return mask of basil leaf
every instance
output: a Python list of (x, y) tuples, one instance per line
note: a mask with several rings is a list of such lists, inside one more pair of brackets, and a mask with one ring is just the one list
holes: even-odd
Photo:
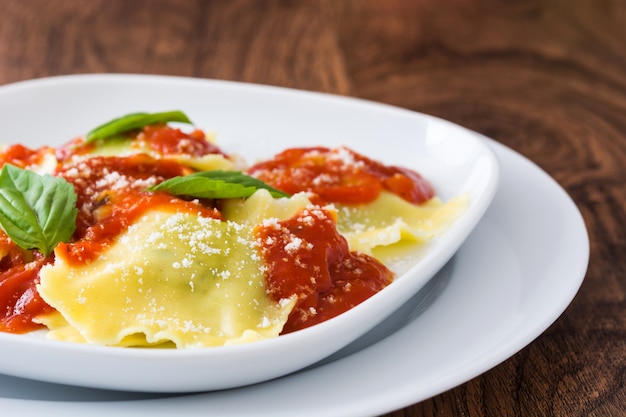
[(37, 249), (46, 255), (50, 254), (59, 242), (69, 240), (76, 227), (77, 210), (76, 205), (77, 197), (73, 186), (63, 179), (49, 175), (39, 175), (32, 171), (20, 169), (12, 165), (6, 164), (0, 173), (0, 225), (7, 235), (19, 246), (25, 249)]
[(156, 113), (133, 113), (114, 119), (91, 130), (86, 136), (85, 143), (89, 143), (100, 139), (104, 139), (116, 136), (122, 133), (141, 128), (145, 126), (158, 123), (177, 122), (192, 124), (188, 117), (182, 112), (178, 110)]
[(246, 198), (251, 196), (255, 192), (260, 189), (267, 189), (273, 197), (288, 197), (289, 195), (268, 185), (262, 181), (244, 174), (238, 171), (232, 171), (214, 170), (200, 172), (184, 176), (174, 177), (148, 189), (150, 191), (165, 191), (173, 195), (197, 198), (217, 199), (236, 198)]

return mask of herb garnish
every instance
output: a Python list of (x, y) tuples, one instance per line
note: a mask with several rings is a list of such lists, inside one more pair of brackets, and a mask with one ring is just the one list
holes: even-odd
[(251, 196), (255, 192), (260, 189), (268, 190), (273, 197), (288, 197), (289, 195), (268, 185), (262, 181), (237, 171), (212, 170), (200, 172), (184, 176), (174, 177), (148, 189), (150, 191), (165, 191), (173, 195), (197, 198), (216, 199), (239, 198), (246, 198)]
[(76, 227), (77, 210), (76, 205), (77, 197), (73, 186), (63, 179), (49, 175), (40, 175), (32, 171), (18, 168), (7, 163), (0, 173), (0, 225), (7, 235), (19, 246), (25, 249), (37, 249), (45, 255), (49, 255), (60, 242), (69, 240)]
[(139, 129), (152, 124), (171, 122), (177, 122), (193, 124), (183, 111), (176, 110), (156, 113), (132, 113), (116, 118), (93, 129), (85, 136), (85, 143), (89, 143), (98, 140), (110, 138), (132, 130)]

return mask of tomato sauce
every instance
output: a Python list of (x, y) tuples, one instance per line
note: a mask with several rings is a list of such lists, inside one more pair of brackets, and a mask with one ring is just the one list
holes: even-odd
[(175, 154), (183, 154), (198, 157), (210, 154), (220, 154), (226, 156), (218, 147), (207, 140), (204, 132), (200, 130), (195, 130), (189, 133), (164, 125), (151, 125), (143, 128), (141, 132), (137, 135), (137, 143), (144, 146), (152, 149), (164, 155)]
[(8, 147), (0, 153), (0, 167), (8, 163), (21, 168), (26, 168), (35, 165), (40, 165), (43, 161), (46, 155), (52, 155), (54, 152), (52, 148), (48, 147), (44, 147), (34, 150), (19, 144), (15, 144)]
[(283, 334), (302, 329), (332, 318), (350, 309), (380, 291), (392, 281), (394, 275), (384, 265), (369, 256), (350, 252), (345, 238), (338, 233), (333, 215), (320, 207), (304, 210), (292, 218), (284, 221), (266, 222), (256, 228), (256, 233), (262, 244), (262, 256), (267, 267), (266, 278), (269, 294), (276, 301), (296, 295), (297, 302), (283, 330)]
[(418, 173), (408, 169), (384, 165), (343, 147), (332, 149), (321, 147), (287, 149), (270, 160), (256, 164), (249, 169), (250, 174), (285, 192), (292, 194), (303, 191), (314, 193), (317, 197), (317, 202), (355, 204), (363, 204), (371, 202), (376, 199), (383, 189), (391, 192), (414, 204), (421, 204), (432, 198), (435, 194), (429, 183)]
[(4, 233), (0, 231), (0, 250), (6, 254), (0, 262), (0, 331), (14, 333), (24, 333), (38, 329), (41, 325), (32, 322), (33, 318), (41, 314), (54, 311), (54, 309), (46, 304), (37, 293), (36, 288), (38, 281), (38, 272), (43, 265), (50, 263), (52, 258), (20, 249), (6, 237)]
[(106, 209), (110, 208), (109, 201), (116, 195), (122, 195), (128, 193), (141, 191), (166, 179), (191, 173), (190, 169), (170, 160), (158, 160), (145, 154), (137, 154), (126, 157), (94, 157), (84, 160), (79, 160), (75, 163), (65, 164), (57, 169), (55, 175), (62, 177), (75, 187), (77, 195), (78, 218), (75, 238), (81, 238), (89, 227), (101, 220), (101, 217), (106, 215)]

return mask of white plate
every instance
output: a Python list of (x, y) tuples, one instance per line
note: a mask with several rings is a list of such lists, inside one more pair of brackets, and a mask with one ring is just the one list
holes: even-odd
[(61, 144), (107, 120), (130, 112), (181, 109), (202, 129), (215, 129), (220, 144), (226, 152), (237, 153), (251, 161), (272, 155), (292, 146), (344, 145), (389, 164), (414, 168), (431, 181), (439, 196), (445, 200), (466, 193), (470, 195), (470, 205), (447, 232), (425, 247), (417, 264), (378, 294), (336, 318), (304, 330), (269, 340), (237, 346), (185, 350), (112, 348), (50, 341), (33, 334), (25, 335), (0, 334), (0, 372), (16, 376), (89, 387), (158, 392), (202, 391), (229, 388), (260, 382), (290, 373), (323, 359), (350, 343), (382, 321), (419, 290), (450, 258), (469, 234), (486, 210), (496, 190), (498, 171), (497, 159), (480, 135), (444, 121), (406, 110), (359, 100), (264, 86), (185, 78), (130, 75), (84, 75), (36, 80), (0, 87), (0, 112), (3, 116), (2, 141), (25, 143), (32, 146)]
[(170, 416), (174, 415), (231, 417), (252, 415), (261, 417), (300, 416), (366, 416), (382, 414), (423, 400), (461, 384), (497, 365), (523, 348), (554, 322), (572, 300), (583, 280), (589, 256), (587, 232), (579, 212), (565, 192), (541, 170), (520, 155), (497, 143), (490, 143), (502, 164), (501, 181), (494, 200), (485, 216), (451, 262), (422, 291), (391, 317), (354, 344), (319, 366), (272, 381), (239, 389), (186, 396), (158, 397), (127, 393), (84, 389), (36, 382), (0, 375), (0, 408), (9, 415), (36, 416), (109, 416), (113, 415)]

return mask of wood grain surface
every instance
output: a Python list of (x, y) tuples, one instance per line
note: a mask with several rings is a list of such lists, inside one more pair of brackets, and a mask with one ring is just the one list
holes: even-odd
[(458, 387), (388, 416), (626, 416), (626, 252), (625, 248), (626, 210), (626, 1), (620, 0), (412, 0), (265, 1), (139, 0), (0, 0), (0, 85), (33, 78), (76, 73), (130, 73), (167, 74), (233, 80), (290, 87), (365, 98), (439, 116), (485, 134), (530, 158), (557, 180), (575, 200), (587, 224), (591, 242), (589, 270), (579, 293), (561, 317), (538, 339), (499, 366)]

